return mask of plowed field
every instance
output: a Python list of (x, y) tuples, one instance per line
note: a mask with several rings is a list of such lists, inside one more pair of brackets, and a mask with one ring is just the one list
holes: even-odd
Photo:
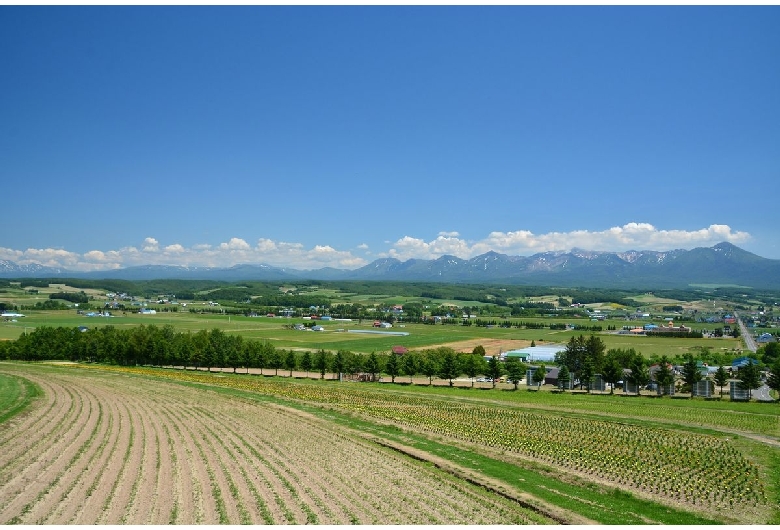
[(552, 522), (520, 504), (361, 437), (346, 428), (280, 406), (263, 404), (195, 387), (115, 373), (84, 374), (42, 369), (26, 369), (20, 375), (40, 386), (44, 393), (23, 413), (0, 425), (0, 523), (34, 524), (350, 524), (463, 524)]

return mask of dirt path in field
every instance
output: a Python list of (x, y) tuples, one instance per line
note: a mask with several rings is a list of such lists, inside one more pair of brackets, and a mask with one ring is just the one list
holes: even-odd
[(519, 500), (479, 486), (449, 470), (442, 471), (356, 435), (351, 429), (282, 407), (230, 396), (201, 387), (188, 386), (111, 371), (35, 365), (13, 365), (0, 368), (38, 383), (45, 393), (27, 411), (0, 426), (0, 524), (340, 524), (515, 524), (554, 520), (526, 507)]

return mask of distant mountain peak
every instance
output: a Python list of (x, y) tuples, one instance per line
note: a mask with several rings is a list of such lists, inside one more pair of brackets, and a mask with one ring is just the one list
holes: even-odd
[(262, 264), (241, 264), (226, 268), (150, 265), (84, 273), (46, 267), (38, 264), (19, 265), (7, 260), (0, 260), (0, 278), (82, 278), (140, 280), (159, 279), (201, 279), (227, 281), (362, 280), (422, 281), (488, 283), (505, 283), (586, 287), (661, 288), (682, 288), (701, 283), (741, 285), (757, 288), (780, 289), (780, 261), (763, 258), (724, 241), (712, 247), (658, 252), (650, 250), (617, 252), (592, 251), (576, 248), (569, 251), (550, 251), (527, 256), (510, 256), (493, 251), (468, 259), (446, 254), (434, 260), (410, 259), (404, 261), (391, 257), (380, 258), (358, 269), (346, 270), (329, 267), (305, 271)]

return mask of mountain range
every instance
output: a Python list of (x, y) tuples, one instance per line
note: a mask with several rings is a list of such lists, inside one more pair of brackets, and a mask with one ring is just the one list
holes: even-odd
[(141, 280), (158, 279), (203, 279), (229, 281), (342, 280), (366, 280), (419, 281), (457, 283), (492, 283), (584, 287), (661, 288), (685, 288), (693, 284), (707, 284), (736, 285), (761, 289), (780, 289), (780, 261), (761, 257), (725, 242), (711, 247), (702, 247), (689, 250), (608, 252), (573, 249), (569, 251), (545, 252), (526, 257), (489, 252), (469, 259), (446, 255), (433, 260), (382, 258), (355, 270), (328, 268), (312, 270), (300, 270), (263, 265), (244, 264), (226, 268), (149, 265), (102, 271), (79, 272), (36, 265), (20, 265), (0, 259), (0, 278), (76, 278)]

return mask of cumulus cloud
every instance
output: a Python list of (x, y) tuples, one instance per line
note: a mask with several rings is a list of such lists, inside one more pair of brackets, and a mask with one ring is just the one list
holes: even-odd
[(219, 248), (222, 250), (249, 250), (250, 246), (245, 240), (238, 238), (231, 238), (228, 242), (220, 244)]
[(159, 249), (159, 244), (156, 239), (151, 237), (146, 237), (142, 249), (145, 252), (157, 252)]
[(446, 254), (452, 254), (462, 258), (469, 258), (490, 251), (513, 255), (526, 255), (549, 251), (566, 251), (575, 248), (598, 251), (656, 250), (660, 251), (681, 248), (689, 249), (698, 246), (709, 246), (724, 241), (740, 244), (751, 239), (750, 233), (732, 230), (728, 225), (714, 224), (698, 230), (661, 230), (651, 224), (631, 222), (621, 226), (612, 227), (602, 231), (575, 230), (568, 232), (552, 232), (537, 234), (527, 230), (504, 232), (491, 232), (483, 240), (469, 241), (457, 237), (440, 235), (432, 242), (406, 236), (396, 241), (385, 255), (402, 259), (434, 259)]
[(164, 253), (180, 254), (186, 252), (186, 250), (182, 245), (178, 244), (174, 244), (164, 247)]
[(470, 256), (472, 251), (467, 242), (455, 236), (443, 235), (440, 234), (435, 240), (428, 242), (421, 239), (405, 236), (394, 243), (387, 255), (402, 260), (413, 258), (419, 258), (430, 259), (430, 257), (439, 257), (443, 255), (454, 255), (459, 257)]
[[(261, 264), (306, 270), (330, 267), (353, 270), (368, 263), (365, 259), (326, 244), (307, 247), (300, 243), (260, 238), (253, 245), (243, 239), (234, 237), (216, 245), (202, 243), (187, 247), (177, 243), (162, 245), (154, 237), (147, 237), (139, 247), (129, 246), (114, 250), (91, 250), (82, 254), (61, 249), (35, 249), (19, 250), (0, 247), (0, 260), (8, 260), (21, 265), (37, 264), (77, 271), (102, 270), (141, 265), (173, 265), (227, 267), (239, 264)], [(488, 233), (483, 239), (472, 241), (461, 238), (458, 232), (441, 232), (431, 241), (407, 235), (388, 245), (389, 249), (377, 255), (381, 257), (431, 259), (451, 255), (466, 259), (492, 250), (509, 255), (527, 255), (547, 251), (564, 251), (576, 248), (599, 251), (662, 250), (708, 246), (724, 241), (740, 244), (750, 240), (748, 232), (736, 231), (727, 225), (714, 224), (697, 230), (659, 229), (648, 223), (633, 222), (599, 231), (578, 230), (537, 234), (527, 230)], [(364, 243), (356, 248), (365, 251), (369, 246)]]
[(0, 247), (0, 260), (5, 260), (17, 262), (22, 259), (24, 254), (23, 251), (11, 249), (10, 248)]

